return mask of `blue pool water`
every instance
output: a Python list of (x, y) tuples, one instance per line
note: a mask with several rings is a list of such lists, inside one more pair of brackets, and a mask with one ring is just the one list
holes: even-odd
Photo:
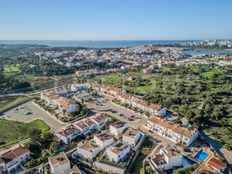
[(209, 155), (205, 152), (204, 152), (202, 148), (194, 157), (199, 160), (202, 161), (203, 161), (208, 158)]

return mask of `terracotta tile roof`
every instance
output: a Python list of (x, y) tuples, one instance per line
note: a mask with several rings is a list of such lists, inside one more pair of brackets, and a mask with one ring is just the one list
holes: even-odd
[(179, 126), (175, 126), (172, 130), (174, 132), (178, 134), (182, 134), (184, 132), (183, 128)]
[(150, 121), (156, 124), (160, 124), (159, 123), (161, 119), (156, 116), (151, 116), (147, 119)]
[(119, 92), (117, 95), (121, 98), (122, 98), (126, 100), (128, 100), (132, 98), (128, 95), (124, 93)]
[(61, 99), (60, 98), (59, 103), (62, 107), (62, 108), (66, 109), (70, 106), (68, 105), (75, 104), (76, 104), (74, 100), (68, 99)]
[(59, 131), (55, 132), (65, 137), (68, 137), (70, 135), (77, 134), (81, 132), (80, 130), (73, 125), (68, 125), (68, 126), (64, 128)]
[(155, 124), (159, 125), (170, 130), (172, 130), (172, 131), (182, 135), (189, 138), (190, 137), (198, 130), (191, 128), (187, 128), (180, 126), (179, 126), (176, 124), (170, 123), (170, 122), (163, 119), (161, 119), (156, 116), (152, 116), (147, 119)]
[(159, 110), (157, 111), (161, 110), (162, 106), (161, 108), (161, 105), (154, 104), (150, 104), (149, 107), (150, 108), (155, 110)]
[(141, 99), (140, 99), (136, 102), (139, 104), (146, 107), (148, 106), (148, 103), (145, 101)]
[(1, 159), (6, 163), (10, 162), (16, 159), (21, 156), (26, 154), (29, 153), (29, 149), (28, 149), (20, 144), (17, 144), (8, 149), (3, 149), (5, 150), (0, 151), (0, 159)]
[(218, 170), (221, 170), (225, 168), (226, 166), (227, 165), (223, 162), (219, 160), (214, 157), (212, 157), (207, 163), (207, 165), (214, 168)]
[(118, 88), (113, 87), (109, 87), (108, 90), (110, 92), (114, 92), (119, 93), (121, 90)]

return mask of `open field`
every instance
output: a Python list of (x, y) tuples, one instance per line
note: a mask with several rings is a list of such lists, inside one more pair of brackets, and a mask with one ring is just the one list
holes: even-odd
[(3, 66), (4, 72), (5, 73), (13, 73), (11, 74), (16, 73), (17, 73), (21, 72), (20, 67), (20, 65), (18, 64), (12, 64), (10, 65), (5, 65)]
[(0, 113), (3, 111), (18, 105), (25, 102), (25, 101), (29, 100), (29, 98), (24, 96), (19, 96), (21, 97), (1, 97), (0, 100)]
[(50, 128), (45, 122), (39, 119), (33, 121), (29, 123), (24, 123), (13, 121), (8, 120), (4, 119), (0, 119), (0, 145), (4, 145), (9, 144), (23, 140), (27, 138), (28, 138), (29, 132), (33, 129), (38, 129), (42, 131), (43, 132), (48, 131)]

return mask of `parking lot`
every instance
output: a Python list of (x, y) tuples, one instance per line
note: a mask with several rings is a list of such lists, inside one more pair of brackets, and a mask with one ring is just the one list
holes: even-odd
[(92, 114), (94, 114), (100, 112), (104, 112), (109, 114), (120, 120), (125, 122), (131, 126), (131, 127), (138, 128), (144, 124), (143, 120), (145, 120), (146, 119), (142, 116), (130, 110), (124, 108), (113, 103), (112, 102), (113, 97), (105, 94), (101, 94), (101, 96), (96, 98), (92, 101), (87, 103), (87, 106), (90, 110), (91, 108)]
[(7, 119), (23, 122), (29, 122), (35, 119), (41, 119), (43, 120), (52, 127), (53, 130), (59, 130), (62, 126), (63, 128), (64, 124), (60, 122), (56, 119), (51, 116), (46, 112), (32, 103), (32, 101), (30, 101), (26, 103), (21, 105), (16, 108), (12, 109), (11, 110), (4, 113), (2, 117), (4, 117)]

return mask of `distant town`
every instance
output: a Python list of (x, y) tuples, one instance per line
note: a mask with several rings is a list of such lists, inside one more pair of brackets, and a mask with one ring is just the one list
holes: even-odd
[[(161, 45), (144, 45), (131, 47), (113, 48), (52, 47), (41, 45), (0, 45), (0, 89), (0, 174), (157, 174), (179, 174), (230, 173), (232, 162), (232, 131), (231, 127), (232, 79), (232, 52), (228, 49), (232, 48), (232, 40), (216, 40), (214, 41), (198, 41)], [(192, 50), (197, 53), (191, 54)]]

